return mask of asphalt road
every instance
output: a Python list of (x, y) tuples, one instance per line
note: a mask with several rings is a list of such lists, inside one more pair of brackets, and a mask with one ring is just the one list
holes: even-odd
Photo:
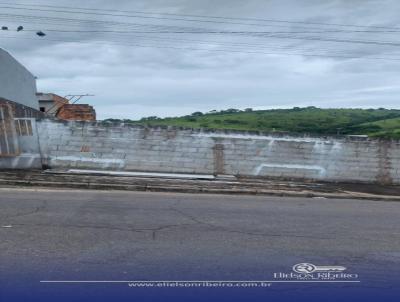
[(121, 192), (50, 190), (18, 190), (0, 189), (0, 263), (1, 267), (0, 286), (7, 293), (20, 279), (26, 284), (37, 284), (41, 280), (272, 280), (275, 272), (291, 273), (293, 264), (306, 262), (318, 265), (344, 265), (349, 273), (358, 274), (362, 283), (351, 286), (393, 289), (399, 280), (400, 256), (400, 203), (375, 201), (215, 195)]

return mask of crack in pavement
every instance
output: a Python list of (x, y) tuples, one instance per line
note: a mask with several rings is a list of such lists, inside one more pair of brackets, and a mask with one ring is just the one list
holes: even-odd
[(47, 201), (43, 200), (42, 202), (41, 200), (41, 205), (40, 205), (36, 207), (32, 210), (27, 212), (17, 213), (13, 215), (7, 216), (3, 218), (1, 218), (6, 220), (7, 221), (9, 219), (17, 218), (31, 215), (36, 214), (45, 209), (46, 209), (47, 205)]
[[(176, 213), (192, 222), (193, 223), (179, 223), (163, 225), (157, 227), (141, 228), (128, 226), (124, 227), (105, 225), (94, 225), (72, 224), (47, 224), (43, 223), (35, 224), (22, 223), (12, 224), (14, 226), (25, 226), (48, 227), (94, 229), (101, 229), (115, 231), (125, 231), (141, 233), (142, 232), (151, 232), (152, 241), (157, 239), (157, 233), (172, 228), (176, 228), (188, 226), (202, 225), (207, 227), (211, 231), (241, 234), (251, 236), (285, 238), (303, 238), (308, 239), (331, 240), (337, 238), (334, 236), (301, 235), (284, 233), (266, 233), (241, 230), (229, 228), (204, 221), (178, 208), (182, 200), (177, 200), (170, 206), (167, 209)], [(43, 201), (42, 204), (31, 211), (23, 213), (19, 213), (7, 217), (7, 219), (17, 218), (35, 214), (45, 209), (47, 205), (47, 201)], [(346, 238), (350, 240), (355, 238)]]
[(151, 228), (121, 227), (101, 225), (90, 225), (68, 224), (40, 224), (36, 223), (32, 224), (17, 223), (12, 225), (14, 226), (37, 227), (44, 227), (67, 228), (76, 228), (81, 229), (79, 228), (86, 229), (84, 228), (91, 229), (99, 229), (115, 231), (125, 231), (141, 233), (146, 232), (156, 232), (161, 231), (165, 229), (190, 225), (194, 224), (174, 224), (161, 226), (159, 227)]
[[(166, 225), (155, 228), (127, 228), (110, 226), (88, 225), (72, 225), (64, 224), (60, 225), (54, 224), (23, 224), (19, 223), (17, 224), (13, 224), (13, 226), (38, 227), (44, 227), (67, 228), (90, 229), (95, 229), (115, 231), (124, 231), (140, 233), (151, 232), (152, 236), (152, 240), (156, 240), (157, 233), (165, 230), (171, 228), (177, 227), (192, 226), (196, 224), (178, 224)], [(241, 234), (253, 236), (269, 237), (294, 238), (320, 239), (325, 239), (327, 240), (335, 238), (321, 237), (301, 235), (279, 234), (274, 234), (256, 233), (243, 231), (233, 230), (218, 226), (214, 226), (209, 230), (216, 231)], [(210, 226), (212, 225), (204, 224)]]
[(189, 219), (198, 224), (205, 225), (209, 227), (213, 230), (231, 233), (235, 233), (253, 236), (272, 237), (277, 237), (300, 238), (315, 239), (330, 240), (335, 238), (333, 237), (321, 237), (305, 235), (281, 234), (277, 234), (259, 233), (255, 232), (243, 231), (231, 229), (221, 226), (215, 225), (211, 223), (205, 222), (175, 207), (179, 206), (182, 200), (178, 199), (173, 205), (168, 208), (177, 213), (178, 213), (184, 217)]

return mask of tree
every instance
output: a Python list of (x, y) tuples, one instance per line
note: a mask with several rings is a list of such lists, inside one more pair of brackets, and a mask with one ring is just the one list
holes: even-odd
[(238, 109), (231, 108), (229, 109), (228, 109), (222, 112), (227, 113), (236, 113), (241, 111)]
[(145, 117), (140, 120), (141, 121), (146, 121), (159, 120), (160, 118), (156, 116), (148, 116), (150, 117)]

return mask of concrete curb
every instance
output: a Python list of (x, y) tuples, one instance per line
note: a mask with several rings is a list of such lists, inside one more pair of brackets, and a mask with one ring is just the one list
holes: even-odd
[(196, 180), (187, 181), (175, 179), (175, 180), (156, 179), (146, 180), (139, 178), (125, 178), (123, 182), (116, 177), (106, 177), (102, 176), (92, 177), (82, 177), (75, 175), (68, 175), (64, 174), (63, 177), (46, 177), (41, 173), (34, 173), (17, 175), (12, 173), (8, 174), (6, 178), (0, 174), (0, 187), (7, 188), (30, 188), (28, 187), (62, 189), (66, 188), (73, 189), (83, 189), (109, 191), (131, 191), (154, 192), (192, 193), (199, 194), (227, 194), (279, 196), (316, 198), (345, 199), (359, 199), (389, 201), (400, 201), (400, 196), (390, 195), (382, 195), (348, 191), (338, 191), (324, 192), (307, 188), (302, 183), (295, 187), (288, 183), (287, 187), (280, 182), (275, 186), (270, 182), (262, 183), (258, 182), (254, 184), (228, 181), (194, 181)]

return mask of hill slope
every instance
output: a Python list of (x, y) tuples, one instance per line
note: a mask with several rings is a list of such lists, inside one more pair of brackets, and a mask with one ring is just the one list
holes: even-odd
[(375, 137), (396, 138), (400, 138), (400, 110), (376, 109), (321, 109), (313, 107), (305, 108), (282, 109), (270, 110), (262, 110), (254, 111), (250, 109), (243, 111), (233, 109), (217, 112), (212, 112), (205, 114), (198, 112), (188, 116), (161, 119), (156, 117), (152, 117), (144, 118), (139, 121), (124, 120), (124, 122), (147, 125), (165, 125), (198, 128), (228, 129), (241, 130), (272, 131), (283, 132), (306, 133), (327, 135), (340, 133), (341, 134), (367, 135)]

